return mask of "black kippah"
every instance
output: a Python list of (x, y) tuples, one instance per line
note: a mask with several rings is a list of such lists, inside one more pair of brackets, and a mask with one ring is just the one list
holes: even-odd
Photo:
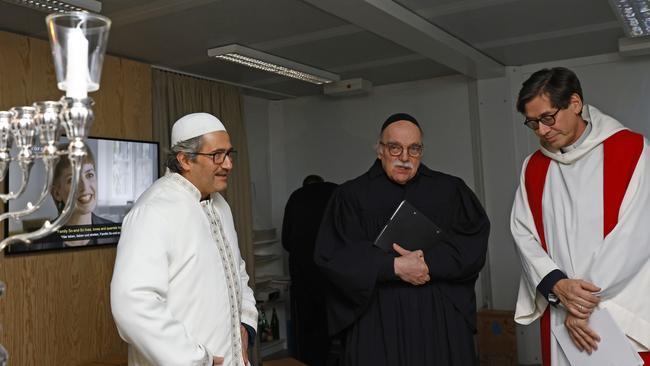
[(381, 132), (382, 132), (391, 124), (395, 122), (405, 120), (403, 121), (408, 121), (416, 125), (421, 132), (421, 128), (417, 120), (412, 116), (408, 114), (404, 113), (397, 113), (388, 117), (383, 124), (381, 128)]

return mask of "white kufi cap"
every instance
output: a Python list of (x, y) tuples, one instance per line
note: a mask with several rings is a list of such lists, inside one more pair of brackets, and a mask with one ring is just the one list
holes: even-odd
[(173, 147), (180, 142), (209, 133), (219, 131), (226, 131), (225, 127), (221, 121), (216, 117), (208, 113), (193, 113), (184, 116), (177, 120), (172, 127), (171, 140), (171, 147)]

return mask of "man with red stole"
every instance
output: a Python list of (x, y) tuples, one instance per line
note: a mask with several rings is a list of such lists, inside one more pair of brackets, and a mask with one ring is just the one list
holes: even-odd
[(539, 137), (541, 148), (525, 160), (511, 215), (511, 229), (523, 267), (514, 321), (526, 325), (541, 317), (543, 366), (569, 365), (567, 358), (550, 330), (564, 323), (573, 342), (580, 351), (592, 353), (606, 334), (599, 334), (590, 325), (590, 318), (594, 311), (606, 308), (633, 348), (639, 353), (646, 365), (650, 365), (650, 239), (650, 167), (649, 142), (641, 135), (629, 130), (616, 120), (592, 106), (584, 104), (582, 90), (577, 76), (570, 70), (560, 67), (536, 71), (523, 84), (518, 97), (517, 110), (525, 116), (525, 124)]

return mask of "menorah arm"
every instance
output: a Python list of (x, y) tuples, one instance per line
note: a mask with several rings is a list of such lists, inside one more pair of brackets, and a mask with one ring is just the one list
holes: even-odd
[(38, 199), (35, 204), (29, 202), (26, 208), (22, 210), (14, 211), (7, 212), (0, 214), (0, 222), (5, 220), (9, 218), (18, 219), (22, 217), (30, 214), (34, 212), (40, 208), (49, 194), (53, 178), (54, 167), (58, 161), (59, 157), (57, 156), (53, 156), (48, 159), (44, 159), (46, 180), (40, 195)]
[(6, 366), (8, 361), (8, 353), (5, 348), (1, 345), (0, 346), (0, 366)]
[(0, 199), (4, 202), (15, 199), (21, 195), (25, 190), (27, 186), (29, 179), (31, 169), (31, 165), (28, 165), (26, 168), (22, 169), (22, 179), (21, 184), (19, 188), (16, 192), (10, 192), (6, 194), (0, 194)]
[(31, 244), (32, 240), (39, 239), (48, 235), (56, 231), (64, 225), (65, 225), (70, 218), (74, 210), (76, 199), (76, 195), (79, 179), (80, 178), (83, 155), (80, 155), (70, 159), (72, 174), (71, 188), (64, 207), (57, 219), (52, 223), (46, 221), (41, 228), (32, 232), (11, 236), (6, 238), (0, 242), (0, 252), (9, 245), (15, 243), (20, 243)]
[(0, 181), (4, 181), (5, 178), (8, 171), (9, 165), (11, 161), (11, 158), (8, 152), (0, 150)]

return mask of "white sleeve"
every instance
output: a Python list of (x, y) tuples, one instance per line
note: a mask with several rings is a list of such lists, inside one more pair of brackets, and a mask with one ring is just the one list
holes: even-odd
[(216, 210), (224, 227), (224, 231), (229, 243), (231, 244), (231, 249), (239, 261), (239, 265), (240, 285), (242, 289), (242, 305), (240, 317), (241, 322), (251, 327), (257, 331), (257, 324), (258, 314), (256, 306), (256, 302), (253, 291), (249, 285), (249, 276), (246, 270), (246, 264), (241, 255), (232, 213), (229, 205), (223, 196), (218, 193), (214, 193), (213, 198)]
[(239, 270), (242, 289), (242, 297), (241, 322), (251, 327), (257, 331), (257, 324), (258, 314), (256, 306), (255, 307), (256, 302), (253, 291), (248, 284), (249, 277), (246, 271), (246, 266), (245, 261), (240, 257)]
[(511, 232), (516, 245), (516, 249), (522, 263), (524, 274), (528, 282), (535, 288), (547, 274), (554, 270), (559, 269), (557, 265), (543, 248), (541, 244), (541, 240), (534, 223), (533, 215), (529, 206), (525, 185), (524, 174), (527, 162), (525, 162), (519, 187), (516, 194), (511, 214)]
[(511, 214), (511, 232), (516, 245), (516, 250), (521, 261), (523, 271), (519, 286), (519, 290), (515, 314), (515, 321), (521, 324), (529, 324), (540, 316), (548, 304), (545, 298), (535, 289), (545, 276), (554, 270), (559, 269), (557, 265), (543, 248), (535, 226), (533, 216), (528, 201), (524, 178), (528, 159), (524, 163), (519, 187), (516, 193)]
[(168, 288), (168, 247), (176, 234), (173, 230), (176, 226), (169, 223), (163, 216), (147, 205), (130, 210), (123, 223), (121, 236), (117, 249), (117, 253), (111, 287), (111, 308), (119, 332), (122, 338), (132, 346), (152, 364), (175, 366), (201, 366), (212, 365), (212, 357), (204, 346), (195, 342), (187, 332), (183, 324), (173, 317), (166, 304)]

